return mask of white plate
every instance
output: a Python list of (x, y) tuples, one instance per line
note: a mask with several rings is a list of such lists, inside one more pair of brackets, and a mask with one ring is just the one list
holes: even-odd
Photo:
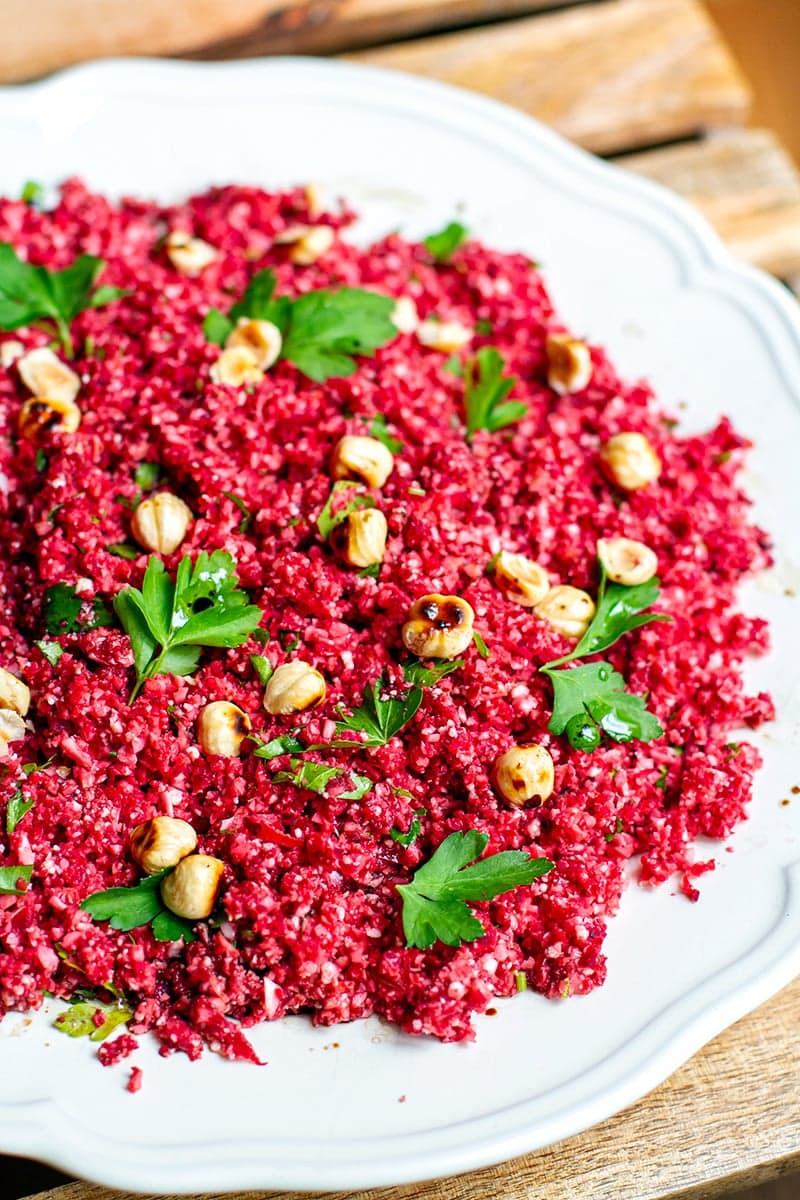
[(757, 442), (748, 476), (760, 519), (777, 536), (777, 569), (745, 591), (745, 605), (771, 618), (777, 651), (748, 670), (749, 685), (773, 690), (780, 718), (756, 739), (767, 754), (750, 819), (716, 855), (718, 871), (703, 878), (701, 901), (693, 907), (666, 885), (655, 893), (631, 888), (608, 937), (608, 984), (587, 998), (554, 1004), (528, 992), (500, 1006), (500, 1016), (479, 1020), (477, 1044), (445, 1046), (400, 1035), (375, 1020), (319, 1031), (298, 1017), (260, 1028), (253, 1039), (268, 1067), (233, 1065), (208, 1054), (196, 1065), (179, 1056), (163, 1061), (147, 1040), (133, 1060), (144, 1068), (144, 1091), (133, 1097), (123, 1090), (130, 1063), (104, 1071), (88, 1047), (53, 1033), (51, 1011), (32, 1020), (12, 1014), (0, 1024), (0, 1150), (34, 1156), (112, 1186), (160, 1192), (246, 1188), (334, 1189), (376, 1186), (464, 1171), (544, 1146), (594, 1124), (643, 1095), (713, 1036), (775, 992), (800, 970), (800, 800), (780, 806), (797, 782), (800, 640), (798, 601), (784, 592), (800, 585), (800, 329), (795, 305), (775, 282), (733, 262), (701, 220), (666, 192), (587, 157), (532, 121), (483, 98), (408, 77), (317, 60), (282, 60), (218, 66), (137, 61), (95, 64), (38, 85), (0, 92), (0, 189), (14, 193), (28, 177), (52, 183), (76, 173), (100, 190), (172, 199), (212, 183), (236, 181), (272, 185), (314, 179), (352, 199), (367, 214), (362, 234), (399, 226), (412, 235), (428, 232), (459, 212), (474, 231), (496, 247), (522, 249), (541, 260), (558, 305), (573, 328), (608, 346), (624, 373), (649, 376), (666, 403), (687, 402), (687, 422), (706, 427), (723, 410)]

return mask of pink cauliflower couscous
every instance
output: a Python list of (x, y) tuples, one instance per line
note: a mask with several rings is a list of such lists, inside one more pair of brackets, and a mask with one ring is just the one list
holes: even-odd
[[(713, 862), (695, 860), (697, 837), (724, 838), (745, 816), (760, 755), (732, 732), (772, 717), (770, 697), (743, 692), (741, 660), (767, 648), (766, 623), (736, 610), (737, 582), (769, 561), (769, 538), (752, 524), (736, 477), (748, 444), (724, 418), (705, 434), (684, 436), (645, 384), (622, 381), (602, 349), (552, 340), (565, 332), (537, 269), (525, 255), (495, 252), (468, 238), (440, 256), (395, 234), (364, 250), (345, 239), (350, 211), (310, 212), (308, 193), (224, 186), (170, 208), (129, 198), (116, 205), (69, 180), (52, 212), (15, 200), (0, 200), (0, 238), (28, 262), (62, 270), (84, 253), (105, 261), (96, 286), (123, 290), (69, 323), (77, 394), (53, 416), (26, 378), (23, 356), (53, 339), (36, 321), (0, 334), (0, 665), (31, 689), (24, 730), (2, 741), (0, 767), (0, 1013), (38, 1009), (45, 994), (126, 1004), (131, 1018), (105, 1061), (119, 1062), (148, 1030), (170, 1051), (199, 1056), (206, 1045), (230, 1057), (256, 1060), (244, 1030), (298, 1011), (324, 1026), (376, 1014), (410, 1032), (454, 1041), (473, 1037), (472, 1015), (526, 985), (552, 998), (587, 993), (605, 981), (604, 937), (633, 856), (645, 885), (678, 876), (686, 897)], [(578, 747), (550, 729), (554, 685), (539, 667), (570, 653), (576, 642), (517, 595), (496, 569), (502, 550), (539, 564), (548, 589), (567, 585), (598, 599), (597, 539), (633, 538), (656, 556), (661, 590), (655, 608), (671, 619), (631, 629), (602, 654), (663, 727), (662, 736)], [(225, 316), (264, 269), (274, 269), (276, 297), (352, 287), (404, 301), (395, 314), (401, 332), (355, 355), (357, 370), (316, 381), (273, 347), (232, 355), (211, 339), (210, 309)], [(151, 550), (173, 578), (181, 560), (226, 551), (258, 624), (235, 645), (203, 647), (189, 674), (159, 673), (138, 682), (131, 638), (114, 605), (124, 589), (141, 587)], [(451, 833), (486, 834), (488, 855), (515, 850), (553, 864), (546, 874), (469, 906), (485, 931), (459, 945), (407, 946), (399, 891)], [(211, 916), (186, 919), (194, 940), (157, 938), (153, 922), (120, 931), (80, 906), (93, 894), (142, 883), (131, 834), (159, 816), (190, 825), (199, 854), (219, 864)], [(387, 696), (405, 697), (411, 606), (433, 593), (466, 605), (479, 636), (450, 657), (461, 663), (424, 687), (417, 711), (381, 745), (341, 737), (338, 725), (379, 679)], [(337, 448), (346, 435), (379, 441), (377, 483), (356, 479), (377, 560), (361, 567), (349, 516), (326, 536), (318, 523), (327, 503), (334, 518), (353, 493), (333, 490)], [(497, 350), (516, 410), (502, 426), (465, 432), (465, 393), (484, 347)], [(535, 744), (552, 764), (552, 788), (516, 801), (504, 792), (495, 764), (508, 749)], [(642, 434), (657, 468), (642, 486), (622, 487), (603, 455), (611, 437)], [(279, 666), (298, 660), (323, 679), (316, 695), (284, 715), (264, 705)], [(157, 549), (136, 506), (167, 491), (187, 508)], [(58, 584), (81, 612), (72, 632), (46, 626)], [(207, 704), (226, 702), (223, 745), (200, 733)], [(334, 769), (327, 780), (302, 774), (302, 763)], [(557, 387), (556, 367), (571, 368), (574, 380)]]

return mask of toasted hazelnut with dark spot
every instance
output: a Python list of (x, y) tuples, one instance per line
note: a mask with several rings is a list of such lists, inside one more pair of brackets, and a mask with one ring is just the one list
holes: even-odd
[(538, 744), (520, 744), (512, 747), (497, 758), (493, 768), (493, 779), (496, 790), (507, 801), (518, 808), (533, 800), (541, 803), (549, 798), (554, 789), (554, 764), (546, 748)]
[(645, 544), (637, 540), (621, 537), (599, 539), (597, 543), (598, 557), (610, 581), (627, 586), (633, 586), (643, 584), (653, 578), (658, 568), (658, 561), (655, 552)]
[(591, 597), (583, 590), (567, 585), (558, 585), (550, 590), (543, 600), (535, 606), (534, 612), (554, 629), (565, 637), (577, 639), (582, 637), (595, 613), (595, 604)]
[(546, 352), (548, 360), (548, 384), (560, 396), (584, 390), (592, 378), (592, 363), (589, 348), (586, 344), (565, 334), (549, 334), (546, 343)]
[(49, 347), (39, 347), (24, 354), (15, 361), (20, 377), (34, 397), (60, 402), (74, 403), (80, 387), (80, 378), (77, 373), (59, 359)]
[(473, 639), (474, 611), (467, 601), (458, 596), (435, 594), (429, 594), (417, 599), (411, 607), (407, 619), (402, 628), (402, 639), (407, 649), (419, 658), (431, 658), (454, 659), (468, 648)]
[(295, 659), (283, 664), (276, 669), (267, 683), (264, 696), (264, 706), (271, 715), (289, 715), (303, 711), (321, 704), (326, 696), (326, 684), (323, 675), (304, 660)]
[(628, 431), (614, 435), (600, 448), (600, 462), (607, 476), (620, 488), (627, 491), (637, 490), (655, 481), (660, 476), (662, 464), (648, 439), (641, 433)]
[(130, 836), (130, 850), (133, 858), (146, 874), (152, 875), (175, 865), (195, 850), (197, 843), (196, 833), (191, 825), (184, 820), (167, 816), (156, 816), (136, 826)]
[(41, 441), (47, 434), (56, 433), (69, 435), (76, 432), (81, 422), (81, 411), (74, 402), (40, 397), (32, 397), (23, 404), (18, 417), (18, 431), (23, 438), (35, 444)]
[(227, 757), (239, 757), (241, 750), (241, 746), (252, 728), (249, 716), (240, 708), (231, 702), (222, 700), (208, 703), (201, 711), (198, 720), (198, 740), (203, 750), (209, 755)]
[(523, 555), (503, 551), (498, 555), (494, 568), (495, 579), (510, 600), (524, 607), (533, 607), (544, 599), (550, 589), (550, 582), (546, 571), (541, 565)]

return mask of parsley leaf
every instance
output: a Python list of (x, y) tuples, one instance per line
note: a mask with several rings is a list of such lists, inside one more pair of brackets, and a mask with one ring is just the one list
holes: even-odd
[(28, 887), (19, 888), (18, 884), (21, 880), (27, 886), (30, 882), (33, 871), (33, 865), (12, 866), (0, 867), (0, 895), (23, 895)]
[(453, 253), (467, 239), (469, 232), (466, 226), (458, 222), (451, 222), (440, 231), (423, 238), (423, 244), (435, 261), (443, 263), (448, 262)]
[(106, 551), (112, 555), (130, 561), (137, 559), (142, 552), (140, 548), (130, 543), (123, 542), (111, 544), (106, 547)]
[[(55, 1028), (71, 1037), (88, 1036), (91, 1042), (102, 1042), (117, 1028), (131, 1020), (133, 1013), (128, 1009), (118, 1004), (92, 1003), (88, 1000), (73, 1004), (52, 1021)], [(97, 1025), (95, 1018), (98, 1013), (103, 1015), (103, 1022)]]
[(163, 903), (160, 892), (160, 883), (173, 868), (169, 868), (157, 874), (147, 877), (132, 887), (117, 887), (91, 894), (79, 906), (96, 921), (107, 921), (113, 930), (128, 931), (151, 923), (156, 940), (173, 941), (182, 937), (187, 943), (195, 940), (191, 922), (172, 914)]
[(303, 752), (307, 748), (298, 739), (289, 734), (283, 734), (265, 743), (260, 743), (254, 752), (254, 757), (268, 760), (288, 754)]
[(351, 790), (340, 793), (340, 799), (360, 800), (372, 790), (373, 782), (369, 777), (351, 771), (350, 775), (353, 782), (353, 786)]
[(329, 782), (343, 773), (343, 768), (296, 758), (290, 758), (291, 771), (279, 771), (273, 777), (274, 782), (289, 782), (298, 787), (323, 795)]
[(413, 809), (413, 817), (408, 829), (404, 832), (394, 825), (389, 832), (391, 838), (397, 843), (405, 847), (407, 847), (415, 843), (419, 836), (421, 831), (420, 817), (427, 814), (427, 809), (423, 808)]
[(316, 382), (351, 375), (358, 368), (354, 356), (370, 354), (397, 336), (397, 330), (390, 318), (395, 302), (393, 298), (362, 289), (343, 287), (333, 292), (325, 289), (308, 292), (294, 299), (274, 296), (276, 279), (274, 271), (270, 269), (255, 273), (241, 300), (232, 306), (229, 317), (212, 308), (206, 316), (203, 327), (206, 338), (217, 344), (224, 344), (239, 317), (268, 320), (277, 326), (283, 337), (281, 357), (291, 362), (305, 375)]
[(341, 492), (351, 490), (359, 485), (355, 481), (347, 480), (340, 480), (334, 483), (330, 494), (317, 520), (317, 528), (322, 538), (327, 540), (331, 532), (353, 512), (359, 509), (376, 507), (374, 497), (368, 494), (358, 493), (352, 497), (334, 513), (334, 503), (337, 496)]
[(402, 452), (404, 448), (403, 442), (391, 435), (388, 431), (388, 424), (385, 415), (379, 412), (374, 415), (369, 428), (369, 435), (379, 441), (385, 446), (394, 454), (398, 454)]
[(505, 851), (477, 861), (488, 843), (488, 836), (474, 829), (463, 833), (453, 833), (443, 841), (428, 861), (417, 869), (410, 883), (396, 886), (403, 900), (403, 927), (408, 947), (429, 948), (438, 940), (452, 947), (475, 940), (485, 934), (485, 927), (472, 913), (466, 902), (491, 899), (518, 886), (528, 884), (553, 869), (553, 863), (545, 858), (532, 859), (525, 851)]
[(53, 272), (42, 266), (34, 266), (20, 259), (10, 243), (0, 243), (0, 329), (9, 331), (31, 324), (43, 324), (53, 328), (65, 352), (72, 357), (74, 350), (70, 329), (71, 320), (82, 310), (107, 304), (124, 294), (120, 288), (104, 287), (94, 290), (94, 284), (105, 265), (104, 260), (83, 254), (64, 270)]
[[(421, 704), (423, 693), (420, 687), (413, 687), (402, 696), (386, 698), (382, 697), (383, 677), (379, 677), (373, 684), (365, 689), (361, 705), (345, 716), (339, 709), (341, 719), (336, 724), (336, 733), (349, 732), (364, 733), (368, 736), (357, 744), (368, 747), (377, 747), (387, 744), (413, 717)], [(349, 739), (343, 743), (339, 741), (335, 745), (352, 745)]]
[(423, 662), (418, 659), (411, 659), (403, 663), (403, 672), (405, 680), (411, 684), (421, 688), (434, 686), (443, 678), (463, 666), (464, 659), (444, 660), (432, 660), (428, 662)]
[(161, 467), (159, 463), (150, 461), (142, 461), (137, 466), (134, 473), (134, 481), (141, 490), (146, 492), (152, 490), (158, 483), (161, 476)]
[(491, 651), (482, 636), (478, 631), (473, 631), (473, 641), (479, 656), (487, 660), (491, 655)]
[(271, 662), (265, 656), (257, 654), (250, 654), (250, 661), (261, 685), (265, 687), (274, 672)]
[(26, 799), (21, 788), (17, 787), (7, 804), (5, 827), (7, 835), (13, 833), (20, 821), (34, 805), (35, 801), (31, 799)]
[(43, 639), (34, 641), (34, 643), (49, 663), (54, 667), (56, 666), (61, 657), (64, 652), (62, 647), (58, 643), (48, 641)]
[(660, 581), (655, 577), (640, 585), (629, 586), (613, 583), (606, 585), (603, 573), (596, 612), (584, 635), (569, 654), (548, 664), (548, 667), (561, 664), (605, 650), (630, 631), (656, 621), (671, 621), (671, 617), (662, 613), (644, 613), (657, 601), (660, 590)]
[(34, 180), (27, 180), (22, 187), (20, 195), (20, 200), (32, 207), (37, 208), (41, 207), (44, 199), (45, 190), (43, 185), (39, 182)]
[(503, 376), (504, 360), (495, 347), (482, 347), (464, 366), (464, 403), (467, 425), (467, 436), (470, 441), (478, 430), (483, 429), (494, 432), (520, 420), (528, 412), (526, 403), (504, 400), (517, 381), (516, 376)]
[[(103, 626), (110, 626), (113, 622), (113, 615), (102, 599), (96, 598), (91, 601), (85, 601), (77, 592), (74, 586), (60, 583), (47, 588), (44, 597), (44, 617), (48, 634), (55, 636), (68, 633), (82, 633)], [(87, 620), (81, 620), (81, 614), (84, 604), (90, 604), (93, 616)]]
[(597, 662), (563, 670), (542, 669), (552, 682), (554, 691), (554, 709), (548, 728), (555, 734), (561, 734), (572, 717), (586, 713), (615, 741), (626, 742), (636, 739), (647, 742), (662, 736), (664, 731), (656, 717), (645, 708), (645, 698), (625, 692), (625, 679), (607, 663)]
[(159, 674), (189, 675), (197, 668), (201, 647), (233, 647), (243, 644), (258, 625), (262, 616), (261, 608), (247, 604), (247, 594), (239, 588), (234, 559), (227, 551), (216, 550), (210, 554), (202, 550), (193, 563), (189, 555), (179, 562), (173, 585), (161, 560), (151, 555), (141, 589), (127, 587), (120, 591), (114, 601), (115, 610), (131, 641), (137, 677), (130, 700), (135, 699), (145, 680)]

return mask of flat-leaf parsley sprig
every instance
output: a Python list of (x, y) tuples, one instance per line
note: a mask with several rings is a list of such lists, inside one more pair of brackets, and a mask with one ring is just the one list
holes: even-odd
[(113, 930), (127, 931), (147, 925), (151, 926), (154, 937), (160, 941), (176, 941), (182, 938), (187, 943), (195, 940), (191, 922), (172, 913), (163, 902), (160, 889), (161, 881), (175, 869), (170, 867), (157, 874), (142, 879), (138, 884), (128, 887), (116, 887), (91, 894), (79, 906), (98, 922), (107, 921)]
[(672, 620), (667, 614), (646, 612), (657, 600), (660, 593), (659, 580), (655, 577), (644, 583), (631, 586), (608, 582), (601, 562), (601, 578), (595, 615), (583, 636), (569, 653), (539, 668), (552, 682), (554, 694), (554, 709), (548, 728), (555, 734), (566, 733), (571, 745), (576, 749), (593, 750), (599, 743), (598, 729), (617, 742), (641, 741), (648, 742), (662, 736), (664, 731), (656, 716), (647, 710), (645, 698), (628, 692), (624, 678), (608, 662), (600, 661), (568, 669), (559, 669), (576, 660), (602, 651), (614, 644), (626, 633), (655, 621)]
[(90, 255), (80, 255), (68, 268), (52, 272), (42, 266), (34, 266), (20, 259), (12, 245), (0, 242), (0, 329), (8, 331), (34, 324), (52, 329), (66, 354), (71, 357), (74, 352), (70, 326), (75, 316), (84, 309), (101, 307), (125, 294), (122, 289), (109, 286), (95, 287), (96, 280), (106, 266), (104, 260)]
[(316, 382), (323, 382), (329, 378), (349, 376), (357, 370), (356, 355), (370, 355), (397, 336), (397, 328), (391, 320), (396, 301), (390, 297), (363, 289), (344, 287), (334, 291), (325, 289), (308, 292), (294, 299), (287, 296), (275, 296), (276, 277), (272, 269), (256, 272), (241, 300), (234, 304), (227, 316), (217, 309), (210, 310), (202, 326), (208, 341), (223, 345), (241, 317), (269, 321), (277, 327), (282, 337), (281, 358), (290, 361), (305, 375)]
[(505, 363), (501, 355), (494, 347), (484, 346), (464, 366), (464, 402), (467, 436), (470, 441), (479, 429), (495, 432), (516, 422), (526, 415), (528, 408), (524, 402), (505, 400), (517, 381), (517, 377), (503, 375)]
[(466, 902), (492, 899), (519, 886), (528, 884), (552, 870), (555, 864), (545, 858), (533, 858), (525, 851), (505, 851), (480, 859), (489, 841), (487, 834), (472, 829), (462, 833), (453, 833), (442, 842), (429, 860), (417, 869), (409, 884), (396, 885), (403, 902), (402, 921), (407, 946), (428, 950), (437, 940), (453, 947), (479, 939), (486, 931), (484, 925), (472, 913)]
[(202, 647), (234, 647), (242, 644), (258, 626), (263, 614), (260, 608), (249, 604), (247, 594), (237, 587), (238, 579), (233, 558), (225, 551), (217, 550), (212, 553), (200, 552), (195, 561), (186, 556), (180, 561), (173, 584), (160, 558), (150, 556), (141, 590), (131, 586), (124, 588), (114, 599), (115, 610), (131, 641), (137, 677), (130, 701), (136, 698), (145, 680), (159, 674), (187, 675), (196, 670)]

